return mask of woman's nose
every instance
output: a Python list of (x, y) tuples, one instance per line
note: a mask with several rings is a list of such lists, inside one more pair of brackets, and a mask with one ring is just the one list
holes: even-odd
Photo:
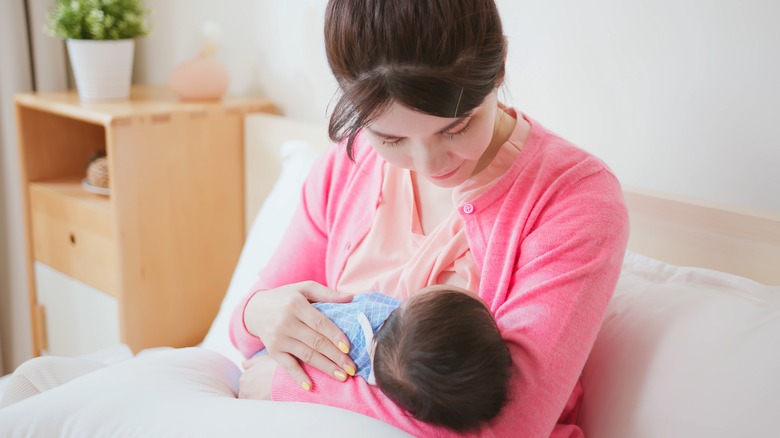
[(413, 160), (416, 171), (425, 175), (435, 175), (435, 174), (443, 171), (447, 161), (447, 155), (446, 151), (442, 150), (436, 145), (425, 143), (420, 143), (415, 146)]

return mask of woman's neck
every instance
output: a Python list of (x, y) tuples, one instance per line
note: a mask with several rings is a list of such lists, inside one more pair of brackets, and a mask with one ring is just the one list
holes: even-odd
[[(496, 120), (494, 126), (493, 136), (489, 145), (478, 162), (471, 176), (474, 176), (486, 168), (493, 160), (502, 146), (510, 138), (516, 127), (518, 120), (503, 109), (500, 104), (496, 109)], [(522, 123), (527, 124), (523, 118)]]
[(420, 175), (416, 172), (411, 172), (411, 176), (415, 198), (417, 214), (423, 234), (426, 235), (432, 230), (449, 215), (453, 208), (452, 193), (452, 188), (439, 187)]

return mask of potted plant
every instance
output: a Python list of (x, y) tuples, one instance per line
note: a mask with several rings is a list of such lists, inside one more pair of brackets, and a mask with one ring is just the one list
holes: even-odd
[(123, 99), (129, 97), (134, 51), (134, 38), (146, 35), (148, 31), (146, 20), (149, 13), (142, 0), (56, 0), (49, 12), (47, 30), (50, 35), (66, 39), (68, 52), (73, 68), (79, 96), (84, 100)]

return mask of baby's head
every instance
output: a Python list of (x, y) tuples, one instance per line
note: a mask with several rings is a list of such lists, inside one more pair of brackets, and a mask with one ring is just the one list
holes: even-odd
[(508, 398), (508, 383), (511, 371), (511, 357), (489, 310), (480, 299), (466, 290), (446, 285), (438, 285), (421, 290), (390, 315), (376, 335), (376, 347), (373, 366), (377, 385), (388, 397), (419, 420), (461, 431), (473, 429), (496, 416)]

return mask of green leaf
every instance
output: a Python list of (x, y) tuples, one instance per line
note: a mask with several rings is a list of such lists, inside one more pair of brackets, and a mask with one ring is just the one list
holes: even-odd
[(148, 34), (149, 30), (146, 20), (151, 11), (144, 5), (143, 0), (56, 0), (49, 11), (47, 24), (44, 30), (52, 36), (68, 39), (107, 40), (136, 38)]

